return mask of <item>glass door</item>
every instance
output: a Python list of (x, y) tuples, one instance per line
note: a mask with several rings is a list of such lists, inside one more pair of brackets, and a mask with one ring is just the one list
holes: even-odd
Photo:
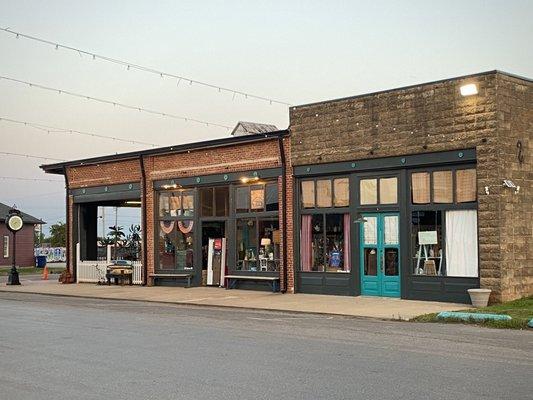
[(399, 217), (398, 213), (366, 213), (362, 215), (365, 221), (360, 228), (360, 255), (361, 277), (361, 293), (365, 295), (394, 297), (400, 297), (400, 256), (399, 233)]

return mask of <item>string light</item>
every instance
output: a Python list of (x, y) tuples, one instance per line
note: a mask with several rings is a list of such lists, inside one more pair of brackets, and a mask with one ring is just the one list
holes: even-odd
[(4, 79), (4, 80), (21, 84), (27, 85), (30, 87), (55, 92), (60, 92), (67, 95), (75, 97), (82, 98), (93, 101), (116, 106), (128, 109), (155, 115), (197, 123), (202, 125), (208, 123), (211, 125), (228, 130), (233, 129), (226, 125), (186, 117), (163, 112), (142, 107), (129, 105), (115, 101), (108, 100), (85, 95), (60, 89), (50, 87), (17, 79), (4, 76), (0, 76), (0, 80)]
[(60, 159), (48, 157), (38, 156), (31, 155), (25, 154), (16, 153), (0, 151), (0, 154), (2, 154), (10, 156), (15, 156), (29, 158), (45, 160), (58, 161), (67, 161), (64, 159)]
[(0, 123), (2, 121), (16, 124), (20, 124), (26, 126), (48, 133), (56, 133), (68, 135), (80, 135), (110, 140), (136, 144), (139, 145), (148, 145), (154, 147), (161, 146), (156, 144), (133, 140), (110, 136), (87, 132), (80, 131), (69, 129), (59, 128), (41, 124), (24, 121), (16, 120), (3, 117), (0, 117)]
[(274, 99), (237, 90), (197, 80), (158, 70), (148, 67), (101, 55), (81, 49), (58, 43), (22, 33), (14, 31), (8, 28), (0, 28), (0, 30), (16, 36), (16, 38), (22, 37), (37, 42), (53, 46), (57, 49), (61, 48), (62, 49), (76, 52), (80, 55), (85, 54), (89, 56), (94, 60), (97, 59), (126, 67), (129, 72), (130, 69), (135, 69), (144, 72), (177, 79), (183, 79), (189, 82), (191, 86), (193, 84), (210, 88), (229, 93), (234, 93), (243, 95), (246, 99), (251, 98), (262, 101), (284, 105), (291, 106), (289, 102)]
[(40, 178), (26, 178), (22, 177), (4, 176), (0, 176), (0, 179), (7, 180), (29, 181), (36, 181), (51, 182), (55, 182), (64, 184), (64, 181), (62, 180), (56, 180)]

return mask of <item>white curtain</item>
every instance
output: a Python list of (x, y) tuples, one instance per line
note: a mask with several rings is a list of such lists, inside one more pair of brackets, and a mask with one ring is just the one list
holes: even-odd
[(478, 250), (477, 227), (477, 210), (460, 210), (458, 211), (446, 211), (446, 236), (445, 240), (446, 246), (446, 256), (447, 276), (478, 277)]

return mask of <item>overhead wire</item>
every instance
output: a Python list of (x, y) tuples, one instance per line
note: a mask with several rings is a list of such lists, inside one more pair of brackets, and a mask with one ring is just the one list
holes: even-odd
[(9, 28), (0, 28), (0, 30), (13, 35), (17, 38), (23, 38), (44, 44), (53, 46), (57, 50), (62, 49), (76, 52), (81, 58), (84, 54), (95, 60), (97, 59), (122, 66), (128, 70), (133, 69), (160, 76), (162, 78), (167, 77), (177, 80), (177, 87), (181, 81), (187, 82), (191, 85), (193, 84), (206, 87), (217, 90), (219, 92), (226, 92), (232, 94), (234, 99), (236, 95), (240, 95), (247, 99), (250, 98), (267, 102), (272, 105), (274, 103), (291, 107), (291, 103), (234, 89), (187, 77), (158, 70), (152, 68), (102, 55), (92, 52), (45, 39), (12, 30)]
[(0, 122), (4, 121), (15, 124), (19, 124), (33, 128), (49, 134), (54, 133), (70, 135), (82, 135), (97, 138), (105, 139), (122, 142), (141, 145), (145, 146), (146, 145), (154, 147), (160, 146), (160, 145), (152, 143), (129, 139), (122, 138), (113, 136), (81, 131), (72, 129), (64, 128), (60, 128), (52, 126), (42, 124), (8, 118), (4, 117), (0, 117)]
[(48, 86), (4, 76), (0, 76), (0, 80), (4, 80), (15, 83), (27, 85), (32, 88), (36, 88), (48, 91), (56, 92), (59, 94), (63, 94), (79, 98), (111, 105), (123, 108), (137, 111), (168, 118), (178, 119), (187, 122), (191, 122), (204, 125), (218, 127), (228, 130), (232, 129), (232, 127), (225, 125), (183, 116), (173, 114), (137, 106), (128, 105), (117, 101), (109, 100), (86, 95), (62, 89), (54, 88)]

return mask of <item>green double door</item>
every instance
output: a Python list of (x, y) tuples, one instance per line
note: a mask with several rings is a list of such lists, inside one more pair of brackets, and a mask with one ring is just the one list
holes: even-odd
[(365, 221), (364, 223), (360, 224), (360, 259), (361, 295), (392, 297), (400, 297), (401, 293), (400, 280), (400, 251), (399, 228), (399, 213), (366, 213), (362, 215)]

